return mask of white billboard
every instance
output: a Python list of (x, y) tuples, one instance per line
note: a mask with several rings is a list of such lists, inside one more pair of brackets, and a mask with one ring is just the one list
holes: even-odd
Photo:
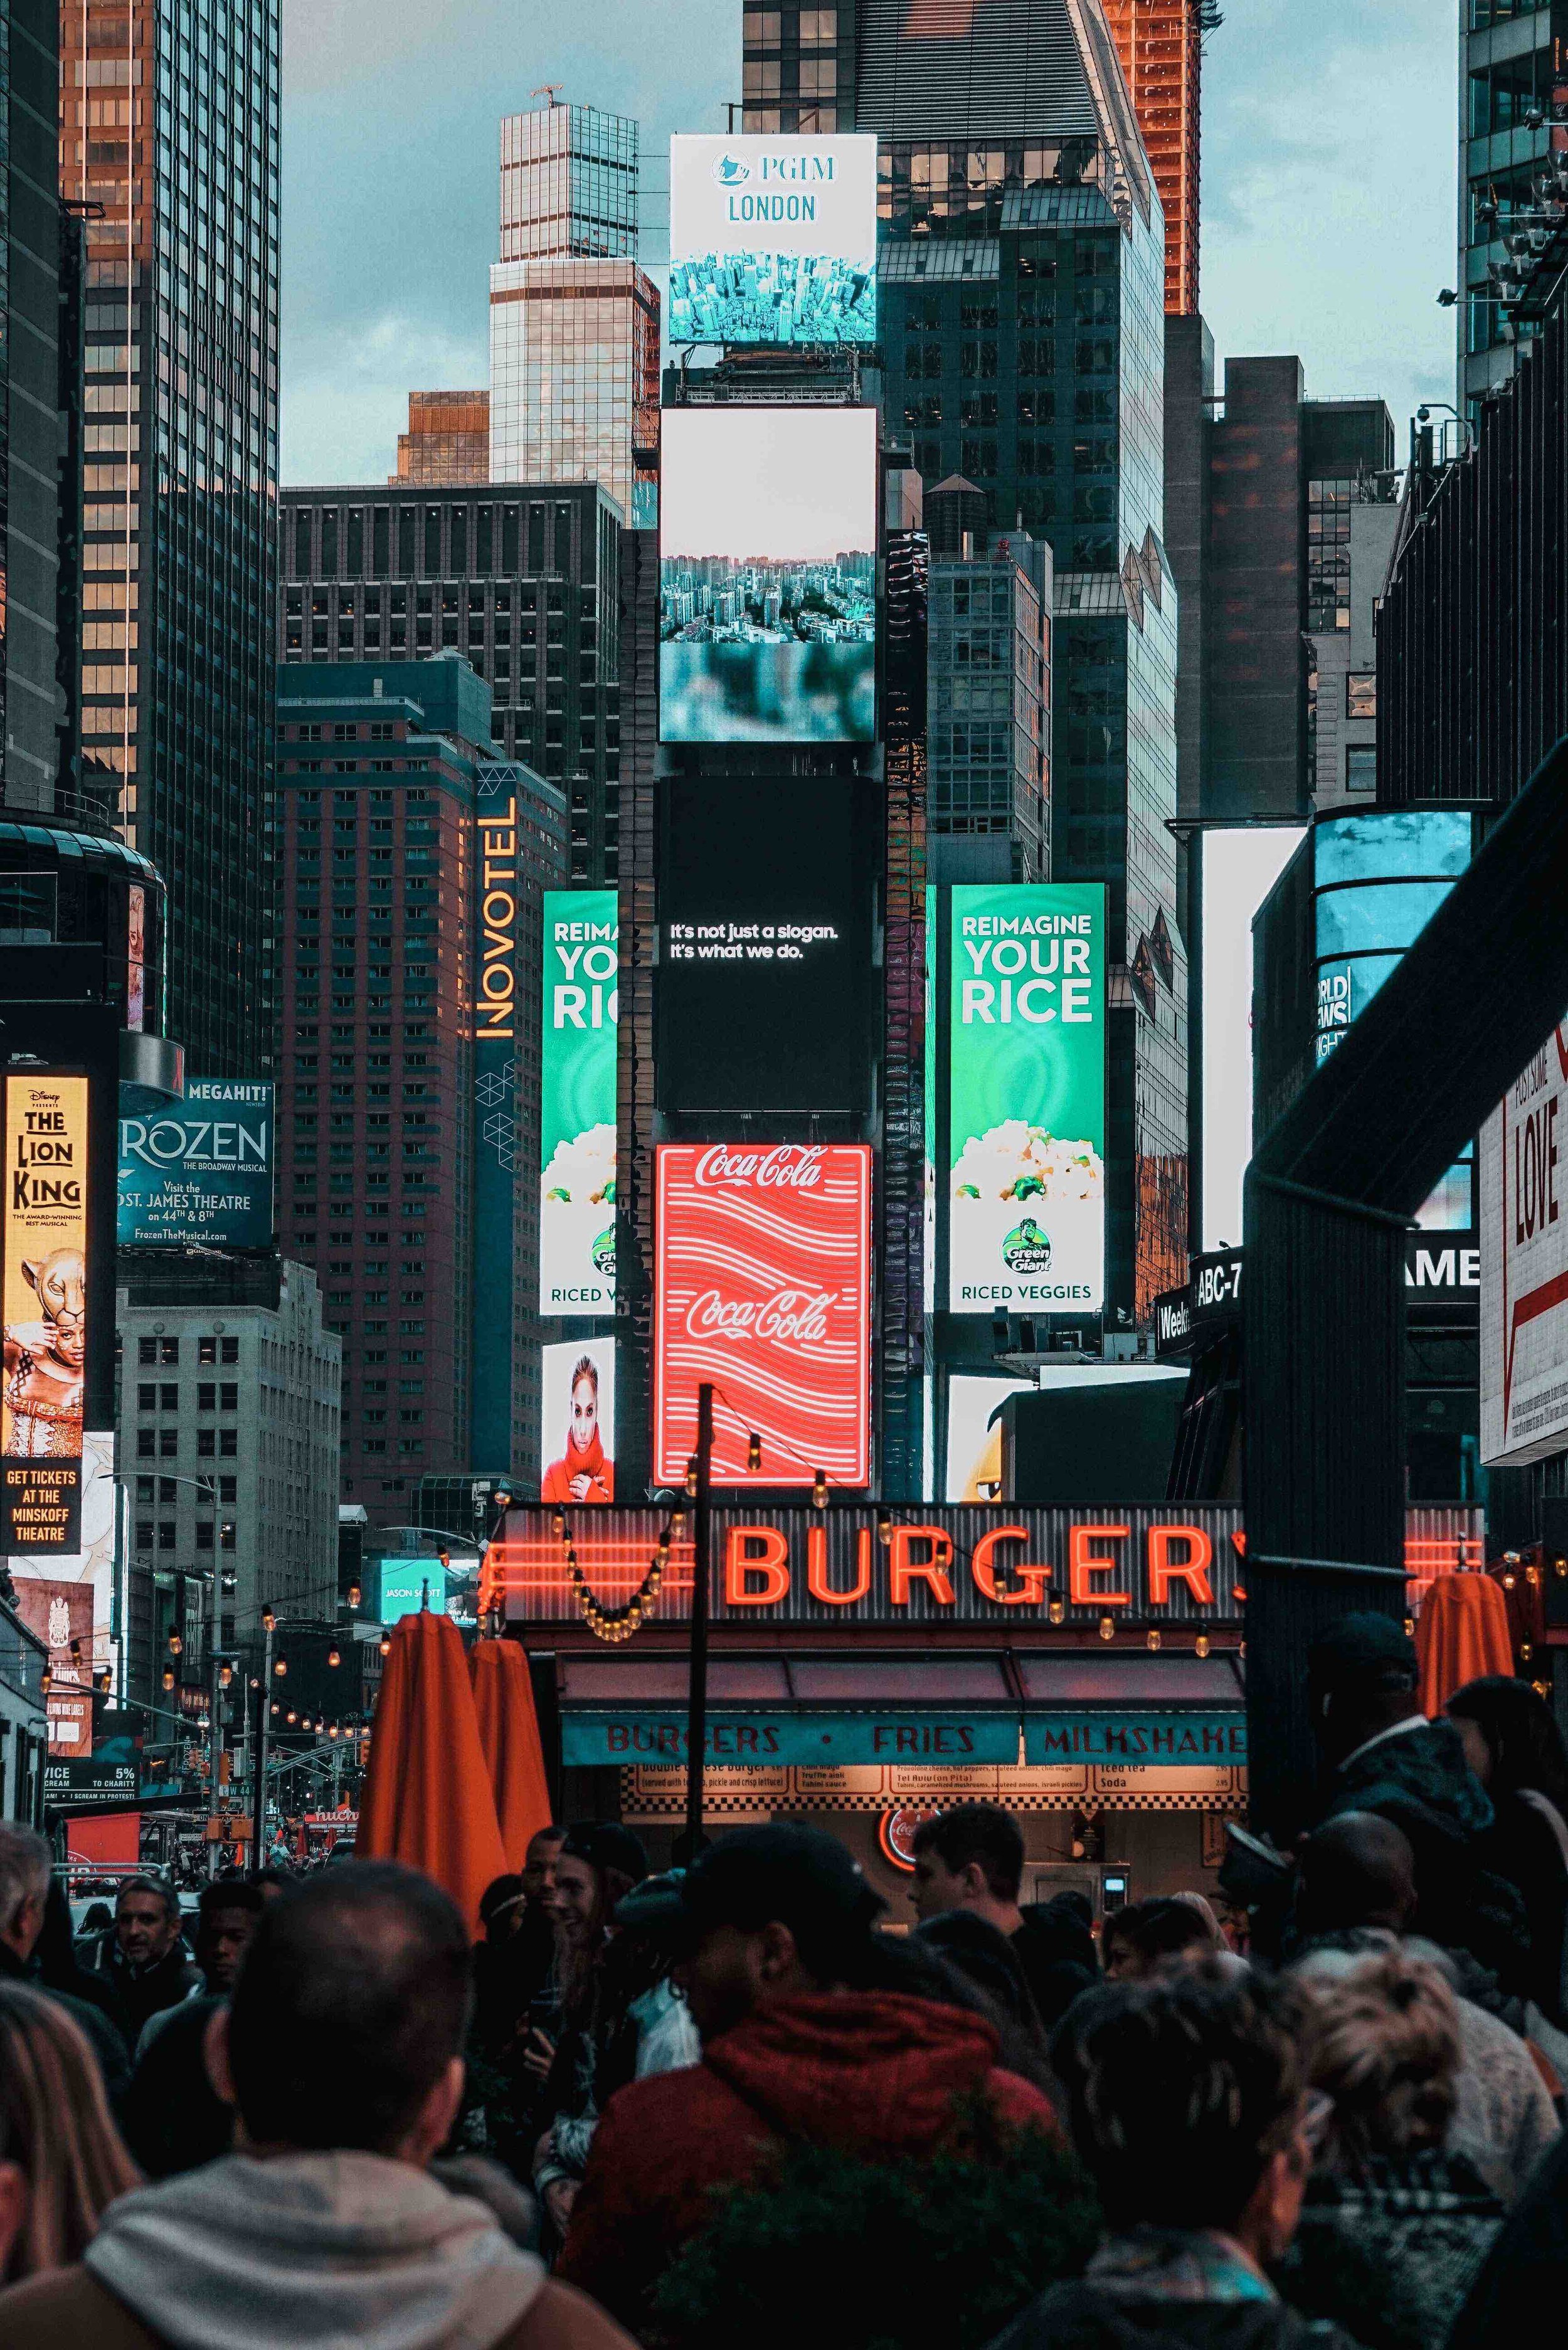
[(1200, 1244), (1205, 1253), (1242, 1243), (1242, 1180), (1252, 1151), (1252, 1061), (1253, 920), (1304, 835), (1302, 827), (1250, 826), (1203, 831), (1201, 845), (1201, 1139)]
[(666, 320), (671, 343), (869, 344), (876, 341), (877, 140), (871, 135), (675, 136), (670, 144), (670, 263)]
[(1487, 1466), (1518, 1466), (1545, 1457), (1568, 1446), (1568, 1179), (1563, 1161), (1568, 1144), (1568, 1024), (1565, 1021), (1531, 1060), (1483, 1129), (1480, 1140), (1480, 1416), (1482, 1461)]

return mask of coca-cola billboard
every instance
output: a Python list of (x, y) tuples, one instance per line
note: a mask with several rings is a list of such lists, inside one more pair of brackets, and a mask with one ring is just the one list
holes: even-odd
[[(809, 1486), (819, 1469), (836, 1488), (863, 1487), (869, 1476), (869, 1319), (870, 1151), (858, 1145), (664, 1145), (658, 1152), (655, 1386), (655, 1475), (660, 1483), (679, 1487), (696, 1443), (698, 1387), (706, 1380), (716, 1387), (713, 1480), (727, 1486)], [(761, 1438), (762, 1466), (748, 1471), (748, 1440), (753, 1431)]]

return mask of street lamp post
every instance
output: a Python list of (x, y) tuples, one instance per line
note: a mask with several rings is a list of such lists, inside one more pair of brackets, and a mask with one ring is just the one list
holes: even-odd
[(711, 1466), (713, 1434), (714, 1386), (706, 1380), (699, 1385), (697, 1449), (695, 1453), (693, 1579), (691, 1607), (687, 1752), (686, 1864), (691, 1866), (702, 1847), (704, 1753), (706, 1738), (710, 1587)]
[(263, 1610), (264, 1661), (259, 1692), (255, 1775), (253, 1798), (253, 1875), (265, 1866), (264, 1855), (266, 1773), (268, 1765), (271, 1690), (273, 1675), (275, 1619), (271, 1607)]

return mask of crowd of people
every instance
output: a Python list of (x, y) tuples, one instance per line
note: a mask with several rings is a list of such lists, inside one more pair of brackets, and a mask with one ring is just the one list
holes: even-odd
[(1475, 1681), (1433, 1722), (1418, 1708), (1412, 1649), (1396, 1623), (1350, 1617), (1312, 1655), (1310, 1679), (1325, 1773), (1317, 1825), (1288, 1852), (1238, 1838), (1221, 1915), (1194, 1889), (1146, 1899), (1097, 1920), (1079, 1893), (1026, 1904), (1023, 1834), (997, 1804), (965, 1802), (928, 1818), (915, 1837), (910, 1918), (893, 1918), (844, 1846), (816, 1828), (777, 1821), (725, 1833), (681, 1869), (654, 1874), (637, 1835), (615, 1822), (548, 1828), (484, 1897), (478, 1946), (446, 1893), (399, 1865), (347, 1858), (298, 1883), (276, 1871), (206, 1887), (188, 1941), (178, 1894), (151, 1873), (124, 1879), (108, 1923), (78, 1938), (43, 1836), (0, 1826), (0, 2344), (211, 2350), (365, 2344), (372, 2350), (704, 2350), (813, 2338), (821, 2350), (1502, 2350), (1568, 2286), (1568, 2144), (1561, 2131), (1567, 2064), (1568, 1762), (1550, 1709), (1523, 1683)]

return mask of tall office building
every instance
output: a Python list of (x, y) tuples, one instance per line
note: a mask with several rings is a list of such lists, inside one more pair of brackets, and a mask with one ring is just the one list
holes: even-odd
[(1112, 983), (1107, 1328), (1127, 1332), (1150, 1315), (1155, 1294), (1184, 1277), (1187, 1215), (1186, 968), (1177, 921), (1175, 698), (1178, 598), (1163, 544), (1165, 233), (1159, 197), (1100, 0), (858, 0), (851, 42), (839, 11), (836, 63), (836, 128), (877, 132), (881, 147), (879, 296), (888, 418), (908, 431), (928, 486), (955, 473), (985, 494), (990, 527), (1045, 539), (1054, 554), (1051, 871), (1055, 879), (1105, 881), (1109, 891)]
[(619, 847), (619, 577), (621, 526), (607, 495), (598, 487), (521, 486), (469, 494), (400, 484), (386, 488), (299, 488), (284, 491), (279, 658), (285, 662), (405, 660), (441, 650), (461, 653), (489, 682), (493, 699), (489, 733), (505, 758), (524, 763), (568, 795), (570, 879), (601, 885), (618, 879)]
[(201, 1070), (242, 1076), (258, 1068), (268, 1027), (263, 952), (269, 879), (257, 848), (272, 754), (276, 509), (279, 62), (279, 0), (70, 0), (61, 6), (60, 192), (87, 209), (83, 707), (84, 789), (118, 792), (123, 837), (157, 863), (169, 882), (171, 1024)]
[(928, 495), (924, 514), (929, 536), (927, 791), (929, 873), (932, 882), (1034, 881), (1051, 879), (1051, 676), (1054, 573), (1050, 546), (1023, 534), (955, 534), (946, 526), (948, 511), (978, 494), (960, 480)]
[[(279, 1081), (282, 1156), (277, 1213), (284, 1248), (320, 1274), (329, 1322), (343, 1335), (342, 1498), (373, 1509), (376, 1521), (407, 1514), (393, 1500), (426, 1474), (532, 1472), (539, 1429), (538, 1184), (518, 1176), (539, 1161), (539, 997), (543, 890), (566, 879), (566, 795), (522, 763), (495, 760), (485, 681), (458, 655), (287, 667), (280, 672), (281, 761), (278, 795), (286, 952)], [(476, 1027), (479, 971), (496, 964), (511, 981), (501, 1050)]]
[(489, 479), (489, 395), (486, 390), (410, 391), (408, 430), (398, 437), (397, 473), (389, 478), (391, 485), (424, 486), (484, 484)]
[[(1173, 322), (1168, 328), (1167, 484), (1174, 561), (1181, 578), (1179, 814), (1217, 823), (1303, 820), (1314, 795), (1371, 792), (1367, 703), (1372, 699), (1371, 608), (1393, 541), (1394, 421), (1382, 400), (1309, 400), (1300, 359), (1293, 356), (1229, 359), (1220, 398), (1214, 396), (1212, 353), (1201, 318)], [(1354, 632), (1362, 650), (1353, 673), (1349, 645)]]
[(655, 514), (660, 307), (654, 284), (637, 265), (639, 127), (631, 120), (553, 101), (502, 124), (502, 258), (491, 270), (490, 479), (496, 483), (599, 484), (618, 504), (626, 525), (650, 524)]
[(1199, 308), (1200, 79), (1203, 33), (1220, 21), (1216, 0), (1105, 0), (1106, 11), (1146, 144), (1166, 219), (1166, 310), (1170, 315), (1193, 315)]
[[(1507, 237), (1522, 224), (1516, 217), (1539, 212), (1533, 183), (1543, 172), (1568, 157), (1568, 14), (1562, 5), (1538, 6), (1522, 0), (1462, 0), (1459, 79), (1458, 271), (1456, 282), (1457, 405), (1473, 422), (1483, 401), (1512, 377), (1519, 343), (1514, 332), (1506, 334), (1494, 272), (1508, 261)], [(1537, 328), (1521, 321), (1516, 336), (1529, 338)]]
[(62, 256), (77, 227), (63, 217), (57, 190), (58, 0), (4, 0), (0, 12), (0, 96), (5, 134), (0, 167), (0, 246), (5, 330), (0, 348), (0, 743), (4, 743), (4, 798), (9, 809), (54, 813), (62, 761), (57, 728), (66, 698), (58, 692), (57, 660), (75, 660), (75, 645), (60, 645), (57, 607), (60, 549), (57, 521), (62, 501), (59, 340)]

